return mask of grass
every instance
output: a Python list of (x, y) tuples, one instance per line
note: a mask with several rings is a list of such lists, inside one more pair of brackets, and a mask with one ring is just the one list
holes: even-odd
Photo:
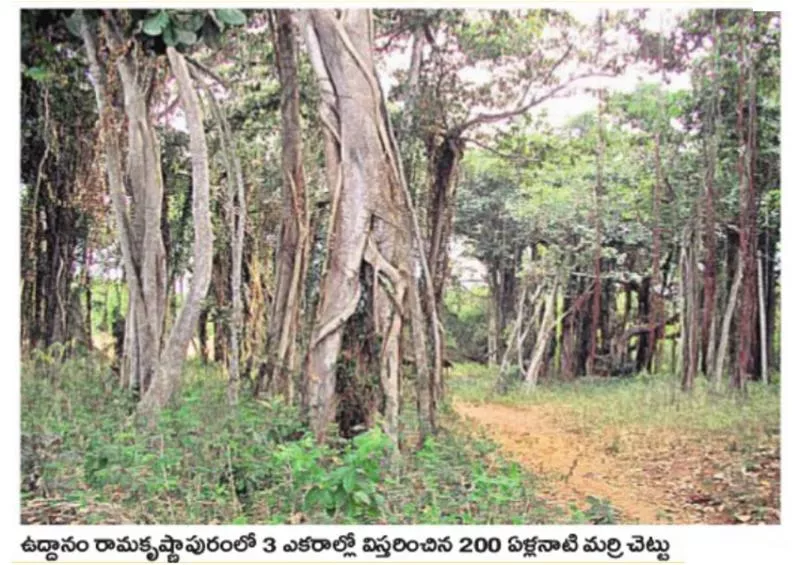
[[(349, 440), (333, 440), (326, 446), (313, 443), (296, 409), (281, 402), (247, 399), (234, 408), (227, 405), (224, 374), (217, 366), (188, 362), (177, 401), (163, 412), (157, 426), (151, 430), (136, 421), (134, 399), (117, 385), (117, 379), (103, 358), (86, 356), (65, 357), (63, 350), (38, 351), (22, 365), (21, 386), (22, 520), (28, 523), (183, 523), (188, 524), (321, 523), (430, 524), (551, 523), (557, 514), (535, 497), (535, 477), (502, 457), (492, 441), (459, 431), (466, 427), (443, 414), (444, 431), (420, 448), (393, 452), (387, 438), (376, 428)], [(411, 413), (403, 419), (413, 421)]]
[[(780, 386), (775, 378), (772, 384), (748, 383), (746, 395), (725, 390), (715, 391), (704, 378), (698, 378), (694, 391), (681, 392), (676, 377), (668, 375), (642, 375), (632, 378), (579, 378), (571, 382), (547, 381), (532, 389), (516, 381), (497, 388), (497, 370), (478, 365), (462, 364), (454, 366), (447, 386), (455, 399), (476, 404), (492, 403), (481, 408), (483, 414), (501, 414), (503, 405), (521, 409), (513, 418), (541, 418), (532, 433), (564, 440), (558, 452), (545, 455), (551, 464), (572, 449), (588, 462), (590, 473), (613, 485), (631, 479), (625, 491), (609, 502), (597, 499), (583, 515), (592, 514), (594, 523), (601, 523), (608, 518), (606, 511), (622, 500), (635, 513), (657, 499), (684, 523), (778, 523), (780, 519)], [(531, 445), (528, 432), (516, 439), (507, 431), (511, 451), (522, 460), (533, 461), (533, 470), (543, 468), (525, 447)], [(575, 463), (565, 475), (570, 477)], [(674, 516), (662, 513), (662, 519)]]
[(681, 392), (676, 378), (670, 375), (642, 375), (632, 378), (579, 378), (572, 382), (547, 382), (531, 390), (520, 383), (511, 386), (502, 394), (495, 390), (496, 369), (474, 364), (459, 364), (454, 366), (449, 384), (454, 395), (469, 402), (493, 402), (514, 406), (545, 404), (559, 406), (572, 414), (580, 425), (590, 428), (636, 426), (678, 429), (701, 432), (739, 433), (744, 439), (754, 435), (779, 433), (780, 420), (780, 391), (778, 384), (749, 383), (746, 397), (726, 391), (716, 392), (704, 378), (699, 378), (693, 391), (689, 393)]

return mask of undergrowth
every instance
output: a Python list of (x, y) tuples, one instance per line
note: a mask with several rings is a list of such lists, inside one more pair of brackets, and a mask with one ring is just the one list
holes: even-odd
[[(537, 523), (552, 521), (554, 515), (534, 495), (534, 477), (502, 458), (491, 441), (458, 432), (459, 427), (445, 417), (444, 431), (420, 448), (394, 452), (389, 439), (376, 428), (352, 438), (318, 446), (308, 434), (296, 409), (277, 400), (265, 401), (244, 398), (234, 409), (228, 406), (224, 378), (217, 367), (188, 363), (176, 403), (163, 412), (157, 426), (151, 430), (136, 421), (134, 399), (117, 385), (117, 379), (105, 361), (89, 356), (67, 358), (40, 351), (21, 365), (21, 440), (23, 521), (28, 508), (50, 508), (41, 501), (59, 501), (89, 510), (72, 519), (85, 523), (117, 522), (207, 524), (314, 523), (444, 524)], [(118, 509), (117, 515), (92, 513), (93, 507)], [(35, 521), (46, 524), (49, 518), (38, 516)]]
[(497, 369), (476, 364), (456, 364), (447, 385), (453, 395), (465, 401), (478, 403), (491, 402), (514, 406), (545, 404), (559, 407), (582, 427), (589, 429), (630, 426), (671, 428), (706, 433), (738, 434), (744, 441), (753, 436), (778, 435), (780, 422), (780, 392), (778, 384), (748, 383), (746, 395), (730, 392), (725, 385), (717, 391), (704, 377), (698, 377), (694, 391), (682, 392), (674, 375), (640, 375), (629, 378), (582, 377), (570, 382), (550, 381), (532, 388), (519, 381), (498, 386)]

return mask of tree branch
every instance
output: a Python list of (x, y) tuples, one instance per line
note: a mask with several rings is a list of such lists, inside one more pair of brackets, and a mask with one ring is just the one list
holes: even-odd
[(512, 110), (491, 114), (479, 114), (475, 117), (451, 129), (450, 133), (454, 135), (459, 134), (476, 125), (497, 122), (523, 114), (532, 108), (553, 97), (577, 81), (585, 78), (596, 77), (612, 77), (617, 76), (613, 73), (589, 71), (584, 73), (574, 76), (540, 96), (534, 98), (527, 103), (521, 104)]

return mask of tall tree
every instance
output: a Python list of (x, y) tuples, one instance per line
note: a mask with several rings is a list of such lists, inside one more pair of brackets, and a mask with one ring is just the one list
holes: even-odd
[[(371, 11), (365, 10), (344, 10), (338, 18), (334, 11), (316, 10), (304, 15), (307, 45), (314, 71), (321, 83), (333, 88), (324, 94), (333, 105), (328, 111), (338, 117), (338, 125), (326, 123), (339, 146), (339, 154), (325, 163), (337, 181), (334, 192), (339, 192), (332, 215), (328, 268), (321, 284), (320, 306), (309, 346), (305, 400), (312, 429), (319, 440), (324, 439), (328, 423), (334, 418), (336, 373), (346, 323), (357, 313), (362, 297), (367, 290), (374, 334), (367, 337), (375, 356), (382, 389), (384, 429), (396, 442), (399, 428), (400, 372), (400, 342), (404, 321), (404, 305), (409, 284), (416, 284), (412, 277), (410, 234), (415, 233), (409, 195), (374, 66)], [(356, 351), (350, 357), (363, 355)]]
[[(140, 411), (152, 418), (170, 399), (175, 389), (189, 342), (193, 334), (210, 281), (213, 240), (209, 209), (208, 158), (201, 107), (184, 58), (173, 46), (167, 46), (167, 56), (177, 83), (190, 134), (190, 150), (192, 161), (194, 236), (194, 274), (187, 298), (170, 330), (167, 339), (163, 340), (166, 294), (166, 270), (161, 220), (163, 192), (159, 144), (148, 108), (148, 84), (141, 81), (146, 74), (122, 37), (123, 24), (114, 13), (106, 11), (98, 20), (100, 36), (109, 46), (108, 60), (101, 64), (95, 35), (82, 11), (76, 11), (75, 19), (88, 56), (100, 119), (111, 194), (124, 261), (129, 294), (129, 309), (125, 340), (126, 366), (131, 384), (142, 388)], [(116, 114), (111, 91), (116, 83), (116, 75), (121, 82), (128, 133), (128, 143), (124, 158), (116, 130), (119, 118)], [(126, 186), (130, 186), (130, 205), (126, 196)], [(123, 162), (127, 163), (127, 172), (123, 172)]]
[(268, 376), (276, 389), (290, 401), (294, 395), (293, 380), (298, 368), (298, 344), (301, 300), (307, 269), (310, 239), (309, 234), (309, 210), (306, 183), (303, 167), (303, 155), (297, 51), (296, 46), (294, 18), (289, 10), (275, 10), (272, 14), (272, 21), (277, 68), (281, 86), (282, 185), (283, 219), (277, 253), (276, 288), (269, 319), (267, 349), (271, 359), (271, 370)]

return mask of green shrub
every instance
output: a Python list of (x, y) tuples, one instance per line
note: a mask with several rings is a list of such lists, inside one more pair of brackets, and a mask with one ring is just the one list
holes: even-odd
[[(137, 423), (134, 397), (118, 386), (118, 379), (105, 361), (92, 357), (67, 357), (59, 350), (38, 353), (22, 365), (22, 499), (41, 509), (35, 499), (61, 500), (87, 508), (114, 508), (137, 523), (379, 523), (407, 524), (428, 523), (470, 524), (547, 522), (550, 511), (534, 497), (533, 477), (500, 457), (493, 442), (451, 431), (462, 426), (444, 419), (442, 432), (418, 450), (398, 451), (381, 431), (374, 428), (349, 440), (338, 439), (322, 446), (314, 442), (296, 409), (278, 400), (255, 400), (244, 396), (234, 409), (227, 403), (225, 374), (217, 367), (188, 362), (177, 399), (162, 414), (154, 429)], [(406, 425), (407, 444), (413, 445), (413, 403), (407, 402), (401, 419)], [(75, 520), (94, 520), (92, 511)]]

